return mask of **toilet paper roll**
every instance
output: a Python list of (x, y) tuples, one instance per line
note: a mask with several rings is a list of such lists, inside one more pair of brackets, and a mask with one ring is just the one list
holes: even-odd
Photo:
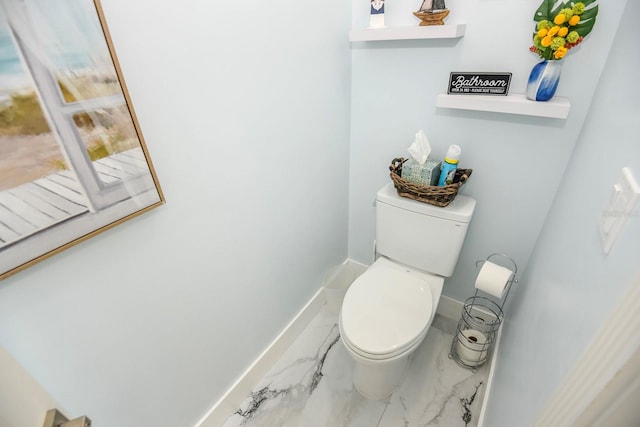
[(507, 286), (507, 284), (513, 273), (513, 271), (489, 261), (485, 261), (477, 277), (475, 284), (476, 289), (478, 289), (501, 299), (502, 299)]
[(470, 329), (458, 331), (456, 347), (456, 352), (458, 356), (466, 365), (473, 366), (477, 366), (485, 361), (489, 350), (487, 343), (487, 339), (485, 335), (479, 331)]

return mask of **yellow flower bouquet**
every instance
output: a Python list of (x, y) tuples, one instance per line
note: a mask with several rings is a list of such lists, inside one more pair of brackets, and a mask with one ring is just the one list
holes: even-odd
[(597, 0), (585, 0), (581, 2), (548, 0), (544, 0), (535, 13), (534, 19), (537, 23), (533, 37), (533, 45), (530, 50), (546, 60), (559, 60), (565, 57), (568, 51), (582, 42), (584, 38), (591, 32), (595, 24), (598, 9)]

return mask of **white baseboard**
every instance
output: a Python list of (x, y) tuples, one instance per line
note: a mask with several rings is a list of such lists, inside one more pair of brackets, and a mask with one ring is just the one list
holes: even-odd
[(289, 323), (275, 339), (249, 367), (240, 377), (200, 420), (193, 427), (218, 427), (224, 424), (253, 390), (256, 385), (280, 358), (298, 336), (308, 325), (319, 312), (326, 301), (323, 288), (320, 288), (307, 303)]
[(502, 325), (498, 331), (495, 344), (493, 349), (490, 362), (490, 366), (481, 408), (479, 416), (478, 421), (477, 427), (484, 427), (484, 420), (492, 386), (496, 370), (498, 350), (500, 343), (502, 332)]
[[(496, 369), (498, 349), (502, 333), (502, 327), (500, 327), (496, 337), (496, 341), (491, 353), (490, 365), (482, 404), (479, 416), (479, 421), (476, 427), (483, 427), (485, 414)], [(458, 321), (461, 317), (464, 303), (443, 295), (440, 300), (437, 310), (437, 313), (444, 317)]]
[(340, 312), (345, 294), (354, 280), (367, 270), (367, 266), (349, 259), (347, 259), (340, 265), (335, 268), (328, 276), (323, 287), (326, 298), (328, 310), (336, 315)]
[(460, 319), (463, 307), (463, 303), (447, 296), (442, 295), (436, 311), (439, 315), (456, 321)]

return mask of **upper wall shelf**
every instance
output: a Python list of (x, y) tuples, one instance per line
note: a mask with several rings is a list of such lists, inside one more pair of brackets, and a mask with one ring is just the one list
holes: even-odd
[(464, 36), (466, 28), (466, 24), (445, 24), (447, 25), (431, 26), (393, 27), (357, 29), (350, 31), (349, 36), (350, 42), (371, 41), (398, 40), (434, 39), (441, 38), (458, 38)]
[(542, 102), (531, 101), (526, 98), (524, 94), (511, 94), (504, 96), (464, 95), (457, 95), (440, 94), (437, 98), (436, 106), (443, 108), (496, 112), (501, 113), (525, 115), (563, 119), (567, 118), (570, 108), (570, 103), (568, 98), (562, 97), (553, 97), (550, 101)]

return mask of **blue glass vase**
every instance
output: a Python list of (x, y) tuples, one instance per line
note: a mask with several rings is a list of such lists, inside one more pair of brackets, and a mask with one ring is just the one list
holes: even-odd
[(538, 101), (547, 101), (553, 98), (557, 89), (561, 73), (562, 62), (558, 60), (544, 60), (534, 66), (530, 74), (527, 86), (526, 96), (529, 100)]

